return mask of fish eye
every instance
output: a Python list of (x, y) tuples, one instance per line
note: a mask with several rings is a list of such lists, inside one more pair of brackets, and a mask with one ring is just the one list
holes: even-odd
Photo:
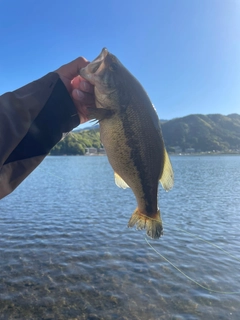
[(114, 71), (113, 72), (117, 71), (118, 67), (119, 66), (115, 63), (112, 63), (109, 67), (110, 71)]

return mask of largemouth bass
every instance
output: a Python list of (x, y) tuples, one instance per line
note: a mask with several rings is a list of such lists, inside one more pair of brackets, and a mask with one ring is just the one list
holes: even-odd
[(130, 187), (135, 195), (137, 203), (137, 207), (129, 221), (128, 226), (132, 227), (136, 224), (137, 229), (146, 229), (147, 235), (153, 238), (159, 238), (162, 234), (163, 227), (158, 204), (158, 186), (159, 180), (165, 190), (170, 190), (173, 185), (173, 171), (164, 143), (160, 126), (160, 122), (155, 109), (152, 104), (146, 92), (138, 81), (121, 63), (118, 59), (105, 48), (104, 48), (98, 57), (84, 68), (80, 70), (80, 75), (94, 85), (96, 108), (89, 109), (89, 118), (99, 120), (100, 128), (100, 136), (110, 163), (114, 171), (115, 181), (118, 186), (124, 188)]

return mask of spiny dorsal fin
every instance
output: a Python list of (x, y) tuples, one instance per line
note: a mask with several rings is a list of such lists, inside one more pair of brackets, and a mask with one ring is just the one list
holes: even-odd
[(162, 175), (160, 179), (162, 186), (166, 191), (168, 191), (173, 187), (174, 181), (174, 175), (171, 163), (167, 152), (165, 148), (164, 151), (164, 166)]
[(116, 185), (119, 187), (124, 189), (129, 188), (129, 187), (123, 179), (115, 172), (114, 171), (114, 176)]

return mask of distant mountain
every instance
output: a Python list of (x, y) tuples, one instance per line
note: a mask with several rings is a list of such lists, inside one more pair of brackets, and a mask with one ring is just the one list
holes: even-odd
[(169, 151), (174, 151), (175, 147), (179, 147), (184, 151), (188, 148), (193, 148), (197, 151), (219, 151), (223, 152), (231, 150), (236, 150), (240, 151), (240, 114), (231, 114), (227, 116), (216, 114), (203, 115), (199, 114), (195, 114), (193, 115), (189, 115), (185, 117), (173, 119), (162, 124), (162, 130), (166, 146)]
[[(76, 128), (76, 129), (73, 130), (74, 133), (80, 132), (88, 130), (94, 130), (99, 129), (99, 123), (93, 122), (93, 124), (91, 124), (87, 127), (83, 128), (81, 128), (81, 126)], [(165, 120), (161, 119), (160, 122), (162, 124), (168, 121), (169, 120)]]
[[(231, 114), (227, 116), (216, 114), (204, 115), (198, 114), (188, 115), (188, 116), (167, 121), (168, 120), (161, 121), (163, 135), (167, 150), (171, 152), (189, 152), (189, 150), (199, 152), (215, 151), (228, 152), (231, 150), (236, 152), (240, 152), (240, 115), (236, 114)], [(92, 126), (72, 132), (64, 139), (59, 142), (50, 152), (51, 155), (72, 154), (85, 154), (87, 149), (85, 148), (95, 148), (96, 150), (100, 150), (102, 146), (100, 141), (99, 124), (93, 124)]]

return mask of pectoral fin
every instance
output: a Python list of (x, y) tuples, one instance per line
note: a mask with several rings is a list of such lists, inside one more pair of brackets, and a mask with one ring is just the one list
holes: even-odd
[(98, 119), (96, 120), (100, 121), (104, 119), (109, 118), (113, 115), (113, 111), (109, 109), (99, 108), (89, 108), (91, 107), (87, 108), (88, 114), (88, 118), (89, 120)]
[(129, 188), (129, 187), (123, 179), (115, 172), (114, 171), (114, 176), (116, 185), (119, 187), (124, 189)]
[(165, 148), (164, 151), (164, 166), (162, 175), (160, 179), (162, 186), (166, 191), (168, 191), (173, 187), (174, 181), (174, 175), (171, 163), (167, 152)]

